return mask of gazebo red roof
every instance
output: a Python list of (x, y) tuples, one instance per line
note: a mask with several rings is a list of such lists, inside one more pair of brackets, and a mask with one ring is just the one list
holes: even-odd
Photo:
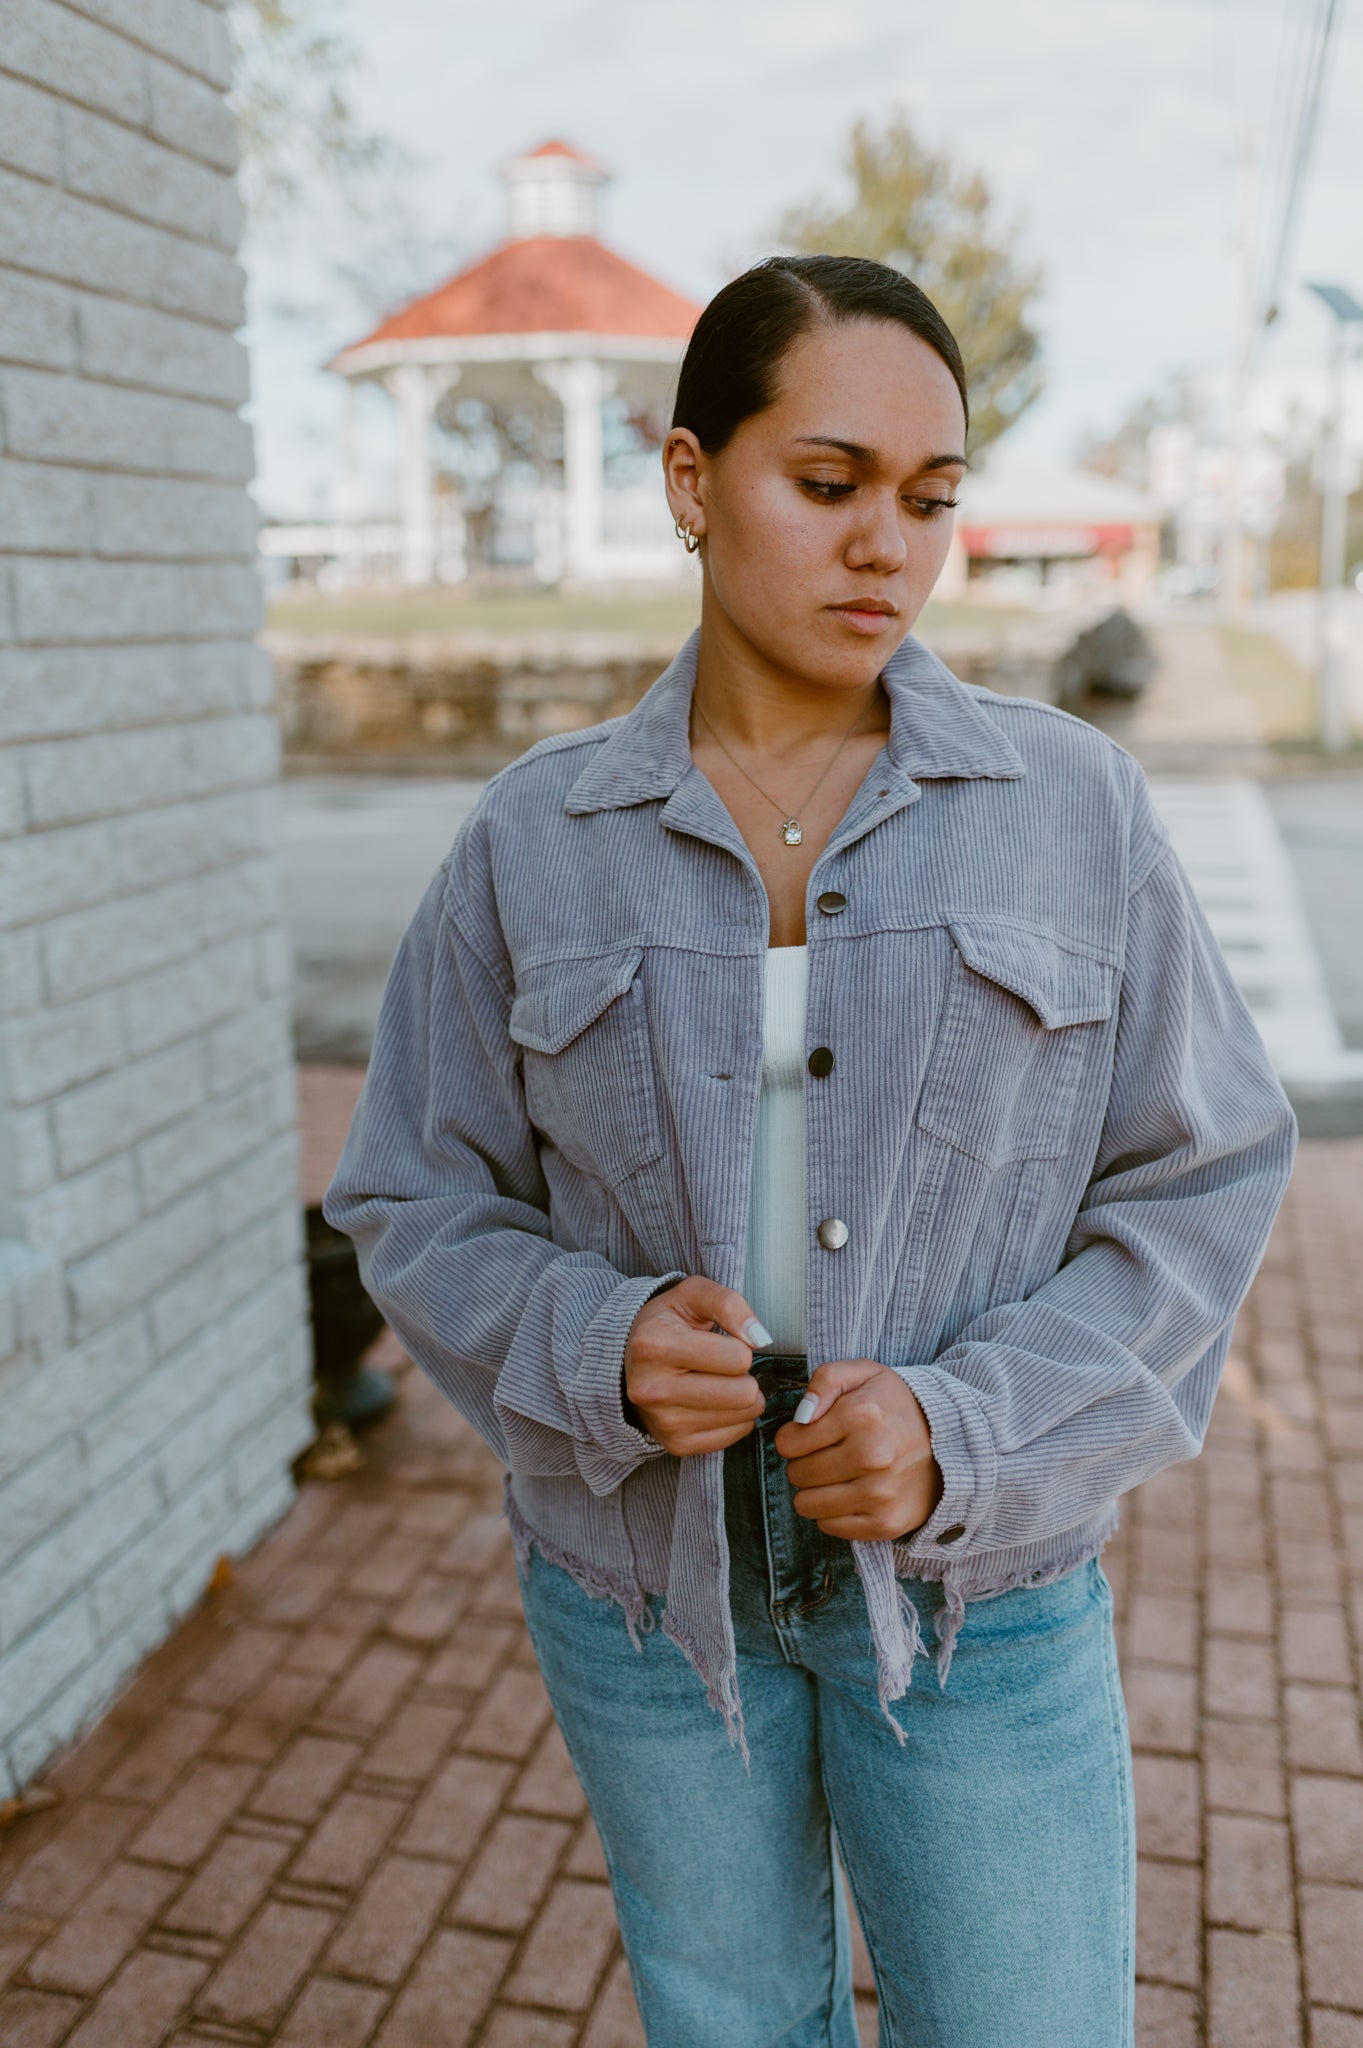
[[(591, 237), (542, 235), (509, 241), (389, 317), (352, 349), (390, 341), (539, 333), (584, 334), (685, 341), (702, 309)], [(549, 143), (539, 153), (578, 155), (562, 144)]]
[(521, 160), (533, 160), (545, 158), (565, 158), (598, 171), (603, 169), (598, 160), (587, 153), (559, 139), (549, 139), (536, 147), (521, 153)]

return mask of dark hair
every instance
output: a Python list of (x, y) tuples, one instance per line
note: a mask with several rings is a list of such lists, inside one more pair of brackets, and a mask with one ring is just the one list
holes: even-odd
[(795, 341), (816, 324), (872, 320), (896, 321), (928, 344), (951, 370), (969, 421), (965, 368), (955, 336), (925, 293), (904, 274), (879, 262), (856, 257), (819, 254), (768, 257), (723, 287), (706, 306), (693, 330), (680, 371), (672, 426), (690, 429), (708, 454), (719, 453), (742, 422), (775, 402), (779, 366)]

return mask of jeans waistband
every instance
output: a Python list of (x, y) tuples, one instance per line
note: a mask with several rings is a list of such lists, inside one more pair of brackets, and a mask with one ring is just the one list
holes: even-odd
[(754, 1353), (750, 1372), (760, 1385), (765, 1380), (796, 1380), (803, 1384), (809, 1377), (808, 1359), (806, 1354), (758, 1351)]

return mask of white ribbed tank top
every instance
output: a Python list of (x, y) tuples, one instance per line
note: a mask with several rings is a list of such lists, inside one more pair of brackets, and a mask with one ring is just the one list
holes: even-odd
[(806, 1350), (806, 1260), (804, 1091), (807, 946), (769, 947), (765, 958), (761, 1087), (753, 1158), (744, 1292), (752, 1308), (774, 1337), (776, 1349), (802, 1353)]

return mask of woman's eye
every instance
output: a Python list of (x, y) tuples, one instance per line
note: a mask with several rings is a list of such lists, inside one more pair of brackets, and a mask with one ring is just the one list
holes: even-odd
[(920, 517), (931, 518), (943, 511), (956, 508), (958, 500), (954, 498), (911, 498), (906, 501)]
[(843, 481), (839, 482), (810, 479), (800, 479), (802, 487), (816, 497), (819, 501), (828, 503), (837, 502), (844, 498), (856, 488), (854, 483)]

